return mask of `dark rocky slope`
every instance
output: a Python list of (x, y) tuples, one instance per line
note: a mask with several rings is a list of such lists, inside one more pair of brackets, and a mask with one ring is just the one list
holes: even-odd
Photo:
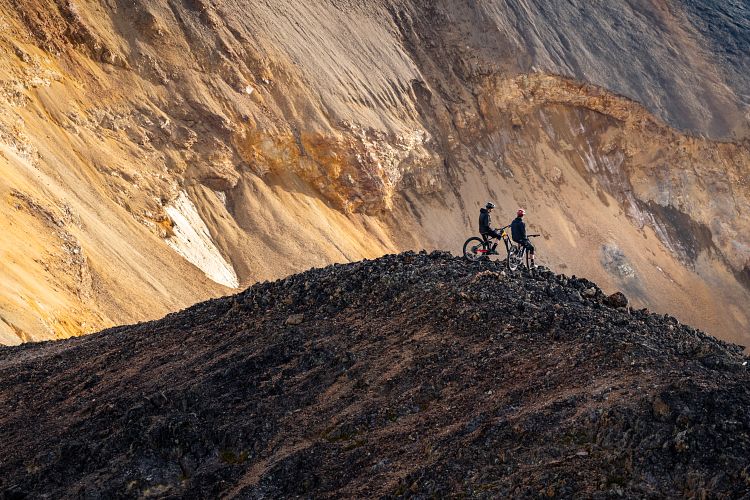
[[(0, 252), (9, 266), (0, 293), (0, 344), (87, 334), (114, 325), (154, 319), (243, 284), (287, 276), (305, 269), (417, 248), (451, 248), (467, 236), (480, 204), (494, 199), (508, 216), (524, 206), (557, 242), (545, 262), (589, 277), (607, 288), (625, 289), (639, 306), (667, 312), (727, 340), (750, 344), (746, 269), (750, 269), (750, 218), (738, 216), (750, 212), (750, 57), (750, 11), (746, 0), (625, 0), (620, 2), (463, 0), (283, 0), (106, 0), (0, 0), (0, 201)], [(613, 251), (627, 264), (627, 273), (616, 272), (607, 264)], [(296, 235), (279, 259), (278, 234)]]
[(438, 252), (384, 256), (380, 259), (313, 270), (280, 281), (255, 285), (239, 295), (205, 302), (155, 322), (113, 329), (89, 337), (0, 349), (0, 490), (6, 498), (40, 497), (187, 496), (193, 497), (368, 496), (425, 496), (455, 494), (492, 497), (513, 495), (657, 497), (706, 494), (738, 498), (750, 492), (750, 376), (740, 347), (723, 343), (669, 317), (615, 307), (591, 281), (547, 273), (506, 275), (496, 263), (471, 264)]

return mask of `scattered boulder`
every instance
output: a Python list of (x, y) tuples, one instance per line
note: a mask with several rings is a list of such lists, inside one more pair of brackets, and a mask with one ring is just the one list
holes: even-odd
[(594, 298), (597, 294), (597, 290), (595, 287), (591, 287), (586, 289), (582, 292), (582, 296), (586, 298)]
[(613, 308), (622, 308), (627, 307), (628, 303), (628, 299), (623, 293), (618, 291), (608, 296), (603, 300), (604, 304)]

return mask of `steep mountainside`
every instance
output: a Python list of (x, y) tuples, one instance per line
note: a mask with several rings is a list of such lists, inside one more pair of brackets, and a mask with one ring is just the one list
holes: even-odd
[(0, 341), (7, 343), (75, 335), (118, 323), (148, 319), (256, 281), (280, 277), (299, 270), (411, 248), (457, 249), (474, 228), (478, 205), (492, 198), (503, 208), (495, 222), (506, 224), (518, 205), (528, 208), (530, 224), (546, 236), (540, 247), (544, 263), (593, 278), (607, 288), (624, 288), (637, 304), (670, 313), (724, 338), (748, 344), (750, 268), (748, 105), (750, 18), (743, 2), (631, 1), (618, 3), (540, 2), (382, 0), (364, 3), (341, 0), (266, 2), (251, 0), (30, 0), (0, 0), (0, 85), (1, 251), (4, 286), (0, 294)]
[(750, 370), (739, 346), (728, 345), (669, 317), (627, 308), (587, 280), (550, 273), (507, 275), (497, 263), (470, 263), (445, 253), (390, 255), (374, 260), (313, 270), (272, 283), (257, 284), (240, 294), (203, 303), (155, 322), (120, 328), (81, 338), (0, 349), (0, 490), (7, 498), (64, 497), (237, 497), (242, 498), (432, 496), (649, 498), (698, 497), (741, 498), (750, 491)]

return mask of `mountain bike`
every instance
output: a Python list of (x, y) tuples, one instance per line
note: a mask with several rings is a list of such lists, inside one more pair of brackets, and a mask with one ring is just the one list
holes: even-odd
[[(530, 270), (529, 261), (529, 256), (526, 247), (520, 244), (512, 243), (508, 253), (506, 261), (508, 269), (515, 271), (518, 267), (524, 263), (524, 257), (526, 267)], [(526, 238), (531, 238), (541, 236), (538, 234), (529, 234)]]
[[(496, 251), (493, 253), (492, 249), (494, 245), (493, 241), (497, 238), (484, 235), (481, 237), (472, 237), (466, 240), (463, 246), (463, 254), (466, 259), (472, 261), (477, 261), (484, 258), (489, 258), (490, 255), (499, 255)], [(504, 244), (506, 251), (506, 265), (509, 270), (515, 271), (523, 263), (525, 258), (526, 267), (529, 268), (529, 260), (527, 251), (525, 247), (513, 242), (506, 231), (510, 226), (508, 225), (498, 230), (501, 234), (501, 238)], [(527, 235), (528, 238), (541, 236), (538, 234)]]
[[(493, 251), (493, 246), (497, 245), (492, 241), (497, 239), (487, 235), (481, 235), (481, 237), (474, 236), (467, 239), (463, 246), (463, 254), (466, 259), (470, 261), (477, 261), (484, 258), (489, 258), (490, 255), (498, 255), (497, 251)], [(510, 255), (511, 248), (514, 246), (506, 230), (509, 225), (495, 231), (501, 233), (501, 238), (505, 246), (507, 255)]]

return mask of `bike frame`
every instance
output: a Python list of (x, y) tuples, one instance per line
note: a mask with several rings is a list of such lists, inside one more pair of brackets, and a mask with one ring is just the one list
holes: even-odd
[[(506, 226), (500, 229), (501, 233), (500, 238), (503, 242), (506, 248), (506, 251), (509, 252), (511, 248), (516, 245), (511, 242), (506, 230), (510, 226)], [(487, 247), (481, 249), (477, 249), (476, 253), (484, 254), (489, 253), (490, 249), (489, 243), (494, 240), (496, 240), (499, 238), (492, 237), (488, 237), (486, 241)]]

